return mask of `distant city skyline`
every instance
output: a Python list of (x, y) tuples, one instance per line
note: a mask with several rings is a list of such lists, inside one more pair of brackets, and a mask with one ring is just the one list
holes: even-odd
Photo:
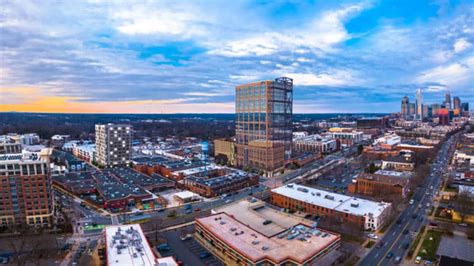
[(294, 82), (293, 113), (379, 113), (400, 112), (400, 99), (407, 94), (413, 100), (417, 89), (422, 89), (424, 103), (442, 103), (446, 91), (474, 107), (474, 36), (472, 11), (474, 6), (470, 1), (410, 1), (402, 2), (374, 1), (312, 1), (296, 3), (291, 1), (265, 2), (240, 1), (230, 2), (191, 1), (167, 2), (120, 2), (72, 1), (48, 3), (43, 2), (11, 1), (2, 4), (0, 18), (0, 111), (83, 113), (235, 113), (235, 86), (281, 76), (292, 78)]

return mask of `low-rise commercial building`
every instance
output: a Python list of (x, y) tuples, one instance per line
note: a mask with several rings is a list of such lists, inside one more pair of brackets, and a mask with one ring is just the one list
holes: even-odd
[(317, 228), (315, 224), (308, 220), (270, 208), (263, 202), (253, 199), (236, 202), (216, 210), (209, 216), (196, 219), (195, 228), (195, 238), (207, 249), (227, 265), (315, 265), (325, 255), (340, 246), (340, 235)]
[(330, 217), (342, 222), (346, 222), (354, 224), (366, 230), (378, 230), (386, 221), (391, 209), (391, 203), (377, 202), (372, 201), (329, 192), (295, 184), (289, 184), (271, 190), (271, 203), (277, 206), (295, 211), (302, 211), (306, 213), (326, 217)]
[(252, 186), (258, 185), (259, 181), (259, 176), (255, 174), (252, 174), (241, 171), (233, 171), (222, 176), (207, 178), (199, 176), (189, 176), (184, 179), (183, 182), (186, 189), (196, 193), (204, 197), (213, 197), (224, 194), (231, 193), (235, 192), (241, 189)]
[(109, 266), (115, 265), (119, 266), (122, 265), (163, 266), (176, 266), (178, 265), (172, 257), (167, 257), (157, 258), (146, 238), (139, 224), (129, 224), (131, 225), (107, 226), (104, 231), (105, 231), (106, 261)]
[[(348, 189), (349, 193), (358, 194), (382, 198), (393, 195), (402, 197), (403, 198), (407, 196), (408, 190), (409, 178), (400, 172), (386, 171), (377, 172), (373, 174), (365, 173), (360, 173), (357, 177), (353, 179), (351, 184), (349, 184)], [(399, 175), (392, 174), (394, 173), (399, 173)], [(390, 174), (384, 172), (391, 172)]]
[(382, 158), (381, 164), (382, 162), (381, 168), (384, 170), (406, 171), (413, 171), (415, 167), (415, 163), (413, 157), (410, 155), (400, 155), (398, 156), (390, 157), (383, 159)]

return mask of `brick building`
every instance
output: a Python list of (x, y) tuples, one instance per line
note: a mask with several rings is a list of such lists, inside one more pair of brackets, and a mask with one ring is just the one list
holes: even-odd
[(391, 204), (382, 202), (376, 202), (334, 193), (295, 184), (289, 184), (271, 190), (271, 203), (277, 206), (295, 211), (302, 211), (309, 214), (333, 218), (342, 223), (348, 222), (356, 225), (362, 229), (369, 230), (378, 230), (385, 222), (390, 212)]
[(53, 215), (53, 195), (51, 187), (51, 178), (49, 166), (49, 157), (52, 153), (52, 149), (44, 149), (39, 152), (31, 152), (23, 151), (20, 143), (7, 141), (0, 142), (0, 225), (8, 226), (15, 225), (22, 225), (51, 226)]
[(407, 196), (408, 190), (409, 178), (401, 173), (389, 171), (394, 173), (399, 173), (399, 175), (391, 174), (385, 174), (385, 172), (390, 172), (388, 171), (382, 171), (375, 174), (362, 173), (357, 176), (348, 187), (348, 192), (353, 194), (357, 194), (378, 197), (384, 197), (392, 195), (396, 195), (403, 198)]

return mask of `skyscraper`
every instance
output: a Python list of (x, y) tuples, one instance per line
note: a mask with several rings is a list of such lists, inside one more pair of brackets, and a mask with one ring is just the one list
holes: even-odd
[(406, 96), (405, 95), (402, 99), (401, 104), (401, 115), (403, 118), (407, 118), (408, 117), (410, 113), (409, 112), (409, 98)]
[(51, 179), (49, 165), (49, 158), (52, 150), (48, 148), (43, 149), (39, 152), (33, 152), (23, 151), (20, 143), (10, 140), (2, 140), (0, 143), (0, 185), (0, 224), (5, 226), (22, 225), (51, 226), (53, 222), (53, 195), (51, 187)]
[(132, 130), (132, 126), (127, 124), (111, 124), (101, 125), (99, 124), (95, 126), (96, 144), (96, 156), (98, 164), (104, 166), (122, 166), (130, 163)]
[(275, 170), (282, 169), (291, 155), (292, 133), (293, 80), (286, 77), (280, 77), (273, 81), (269, 80), (240, 85), (236, 87), (236, 133), (237, 165), (243, 167), (251, 167), (264, 170), (270, 176)]
[(461, 101), (459, 97), (455, 96), (454, 98), (453, 96), (453, 109), (459, 109), (457, 110), (461, 109)]
[(445, 95), (445, 101), (444, 101), (446, 109), (450, 110), (452, 109), (451, 98), (450, 94), (448, 91)]
[(422, 107), (423, 105), (423, 118), (431, 118), (432, 116), (432, 110), (431, 106), (427, 104), (423, 104)]
[(437, 117), (438, 114), (438, 110), (442, 107), (441, 106), (440, 104), (433, 104), (432, 103), (431, 108), (432, 117)]
[(422, 98), (422, 91), (420, 88), (416, 90), (416, 119), (421, 120), (422, 120), (423, 116)]
[(409, 117), (413, 118), (413, 117), (416, 113), (416, 104), (414, 103), (410, 103), (409, 106)]

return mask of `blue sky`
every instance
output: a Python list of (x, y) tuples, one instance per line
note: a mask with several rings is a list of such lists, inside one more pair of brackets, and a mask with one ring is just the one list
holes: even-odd
[(442, 102), (445, 91), (449, 91), (474, 107), (474, 3), (468, 1), (187, 1), (90, 1), (4, 1), (0, 16), (0, 100), (4, 110), (71, 111), (152, 113), (195, 112), (234, 112), (234, 87), (238, 84), (284, 76), (294, 78), (294, 111), (299, 113), (346, 112), (388, 112), (399, 111), (401, 97), (408, 94), (413, 100), (416, 88), (422, 88), (427, 102)]

